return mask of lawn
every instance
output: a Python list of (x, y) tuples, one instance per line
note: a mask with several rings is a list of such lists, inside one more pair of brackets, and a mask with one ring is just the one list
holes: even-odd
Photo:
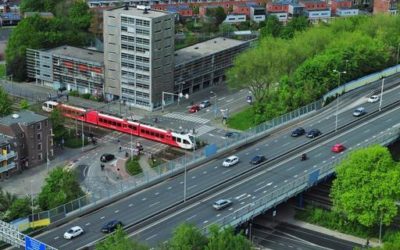
[(139, 157), (135, 156), (136, 157), (132, 157), (125, 163), (126, 170), (129, 174), (133, 176), (138, 174), (141, 173), (142, 173), (142, 169), (139, 163)]
[(229, 128), (231, 128), (239, 130), (246, 130), (250, 128), (251, 127), (255, 126), (254, 121), (254, 115), (252, 107), (247, 107), (246, 109), (240, 112), (236, 113), (230, 117), (229, 118), (227, 124)]
[(5, 64), (0, 64), (0, 78), (4, 78), (6, 74), (6, 71)]

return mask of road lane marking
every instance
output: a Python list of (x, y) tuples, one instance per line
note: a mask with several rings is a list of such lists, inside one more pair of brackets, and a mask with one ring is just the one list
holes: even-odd
[(147, 198), (143, 198), (142, 201), (145, 201), (146, 199)]
[(156, 196), (159, 195), (159, 192), (156, 192), (155, 194)]
[(273, 184), (272, 183), (271, 181), (270, 183), (268, 183), (265, 185), (261, 187), (254, 190), (254, 192), (257, 192)]
[(297, 178), (298, 176), (299, 175), (294, 175), (294, 178)]
[(322, 155), (322, 153), (319, 153), (314, 156), (314, 157), (318, 157)]
[(203, 174), (207, 174), (207, 171), (204, 171)]
[(161, 202), (159, 201), (157, 202), (156, 202), (152, 204), (149, 205), (149, 207), (152, 207), (159, 204)]
[(264, 181), (262, 181), (258, 183), (257, 182), (256, 186), (259, 186), (263, 184), (264, 183), (266, 182)]
[(245, 193), (241, 195), (240, 195), (234, 198), (237, 200), (241, 199), (241, 198), (246, 196), (248, 194)]
[(288, 171), (289, 171), (293, 169), (294, 167), (295, 166), (291, 167), (285, 170)]
[(204, 224), (208, 223), (208, 220), (203, 221), (203, 225)]
[(288, 142), (284, 144), (280, 147), (284, 147), (290, 144), (290, 142)]
[(172, 186), (170, 186), (167, 188), (168, 190), (172, 189)]
[(84, 225), (87, 226), (88, 226), (92, 223), (89, 222)]
[(229, 172), (233, 170), (231, 169), (229, 169), (222, 172), (224, 174)]
[(230, 99), (226, 100), (226, 102), (230, 102), (234, 100), (233, 99)]
[(218, 101), (221, 101), (225, 99), (227, 97), (221, 97), (223, 98), (219, 98)]
[(181, 181), (180, 184), (183, 184), (185, 182)]
[(115, 210), (114, 213), (119, 213), (119, 210)]
[(194, 184), (196, 185), (191, 186), (187, 188), (189, 190), (194, 188), (198, 185)]
[(192, 176), (192, 179), (195, 179), (196, 177), (197, 176)]
[(70, 241), (64, 244), (60, 245), (60, 248), (62, 248), (72, 243), (72, 241)]
[(54, 237), (54, 240), (56, 240), (60, 238), (61, 237), (58, 236)]
[(192, 216), (190, 216), (190, 217), (185, 220), (188, 221), (196, 217), (198, 215), (196, 214)]
[(221, 215), (222, 214), (217, 214), (216, 217), (220, 217)]
[(102, 220), (106, 217), (104, 216), (100, 217), (100, 219)]
[(157, 234), (155, 234), (145, 239), (145, 241), (147, 241), (157, 236)]

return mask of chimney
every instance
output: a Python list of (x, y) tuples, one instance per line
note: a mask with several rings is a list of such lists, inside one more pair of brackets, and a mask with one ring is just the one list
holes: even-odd
[(129, 10), (129, 4), (127, 3), (125, 3), (124, 10)]

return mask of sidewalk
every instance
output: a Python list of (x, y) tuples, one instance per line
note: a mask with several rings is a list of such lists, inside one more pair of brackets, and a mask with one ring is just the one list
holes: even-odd
[[(274, 228), (278, 223), (283, 222), (292, 225), (310, 230), (332, 236), (336, 238), (356, 243), (360, 245), (366, 245), (366, 239), (342, 233), (326, 228), (320, 226), (297, 220), (294, 218), (295, 214), (295, 210), (294, 206), (290, 204), (287, 204), (277, 211), (275, 218), (271, 216), (266, 215), (257, 219), (257, 224), (263, 225), (267, 227)], [(369, 239), (369, 246), (374, 247), (383, 246), (375, 239)]]

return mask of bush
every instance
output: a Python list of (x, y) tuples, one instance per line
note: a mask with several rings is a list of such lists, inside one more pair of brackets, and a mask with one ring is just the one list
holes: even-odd
[(81, 97), (85, 99), (90, 99), (91, 98), (91, 94), (89, 93), (84, 93), (86, 94), (81, 94)]
[(77, 90), (71, 90), (69, 93), (70, 97), (71, 96), (79, 97), (80, 94), (79, 93)]
[(244, 110), (233, 115), (227, 120), (228, 127), (235, 129), (241, 130), (245, 130), (255, 125), (254, 122), (254, 115), (253, 108), (251, 107), (249, 107)]
[[(75, 137), (64, 138), (65, 140), (64, 146), (70, 148), (77, 148), (82, 147), (82, 139), (81, 137), (77, 137), (73, 136)], [(84, 139), (84, 146), (88, 145), (88, 141), (86, 136)]]
[(131, 158), (125, 163), (126, 170), (129, 174), (133, 176), (138, 174), (141, 173), (142, 173), (142, 169), (139, 163), (139, 157), (136, 156)]

